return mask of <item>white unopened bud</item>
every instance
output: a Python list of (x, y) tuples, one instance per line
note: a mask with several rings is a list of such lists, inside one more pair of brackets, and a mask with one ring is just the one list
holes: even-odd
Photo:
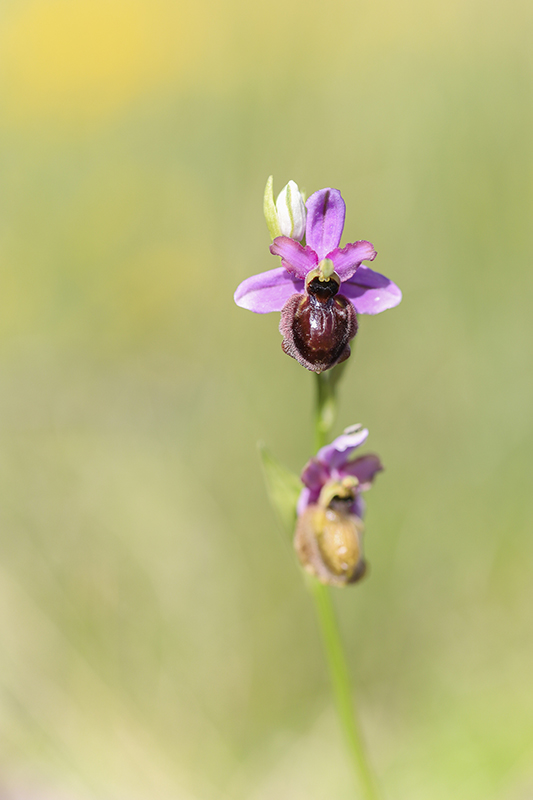
[(301, 242), (305, 234), (306, 226), (306, 210), (304, 200), (296, 183), (291, 180), (283, 189), (278, 196), (276, 202), (276, 209), (278, 222), (281, 235), (289, 237), (299, 242)]

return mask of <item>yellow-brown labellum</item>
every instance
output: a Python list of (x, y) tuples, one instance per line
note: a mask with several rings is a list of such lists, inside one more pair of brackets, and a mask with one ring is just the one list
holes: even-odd
[(364, 526), (360, 518), (349, 512), (354, 499), (355, 487), (336, 482), (330, 482), (323, 487), (318, 503), (308, 506), (298, 519), (295, 534), (294, 545), (302, 566), (323, 583), (335, 586), (341, 586), (358, 581), (365, 574), (366, 566), (362, 550), (362, 538)]

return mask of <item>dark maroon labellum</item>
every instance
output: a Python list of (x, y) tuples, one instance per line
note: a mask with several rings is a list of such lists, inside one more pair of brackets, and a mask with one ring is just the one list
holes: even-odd
[(282, 344), (283, 351), (292, 357), (309, 370), (320, 373), (347, 359), (350, 354), (349, 342), (357, 332), (357, 320), (355, 311), (350, 301), (338, 293), (340, 283), (333, 278), (326, 280), (316, 277), (308, 282), (305, 295), (296, 294), (290, 297), (281, 312), (280, 331), (284, 337)]

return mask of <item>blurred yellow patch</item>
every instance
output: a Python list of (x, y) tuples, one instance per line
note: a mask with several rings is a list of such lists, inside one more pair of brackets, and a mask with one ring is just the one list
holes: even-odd
[[(102, 279), (94, 289), (94, 298), (101, 310), (102, 317), (109, 325), (108, 337), (112, 337), (118, 346), (163, 333), (167, 335), (183, 333), (190, 327), (197, 327), (199, 310), (190, 286), (184, 276), (184, 265), (194, 264), (195, 270), (205, 276), (214, 262), (214, 257), (207, 247), (198, 244), (183, 246), (170, 245), (156, 245), (122, 263), (106, 280)], [(202, 312), (207, 313), (212, 301), (209, 296), (203, 300)], [(183, 347), (191, 346), (188, 337), (183, 336)]]
[(31, 0), (6, 13), (0, 36), (0, 56), (2, 101), (8, 120), (23, 121), (37, 117), (55, 117), (60, 122), (66, 119), (83, 121), (97, 118), (125, 105), (153, 86), (176, 77), (176, 73), (190, 67), (190, 54), (201, 52), (201, 31), (191, 29), (185, 7), (179, 2), (171, 6), (156, 0)]

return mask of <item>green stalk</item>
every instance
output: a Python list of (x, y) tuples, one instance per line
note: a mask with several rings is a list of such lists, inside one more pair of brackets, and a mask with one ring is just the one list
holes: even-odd
[(315, 450), (317, 451), (326, 444), (328, 436), (333, 424), (336, 413), (336, 399), (335, 384), (329, 371), (324, 373), (316, 374), (317, 381), (316, 386), (315, 421)]
[[(329, 588), (316, 580), (312, 580), (311, 587), (317, 613), (338, 715), (358, 782), (361, 797), (365, 800), (380, 800), (376, 783), (367, 759), (361, 733), (356, 718), (350, 678), (339, 628)], [(336, 409), (336, 385), (340, 376), (339, 367), (331, 371), (317, 375), (317, 388), (315, 418), (315, 445), (317, 450), (326, 444), (334, 421)]]

